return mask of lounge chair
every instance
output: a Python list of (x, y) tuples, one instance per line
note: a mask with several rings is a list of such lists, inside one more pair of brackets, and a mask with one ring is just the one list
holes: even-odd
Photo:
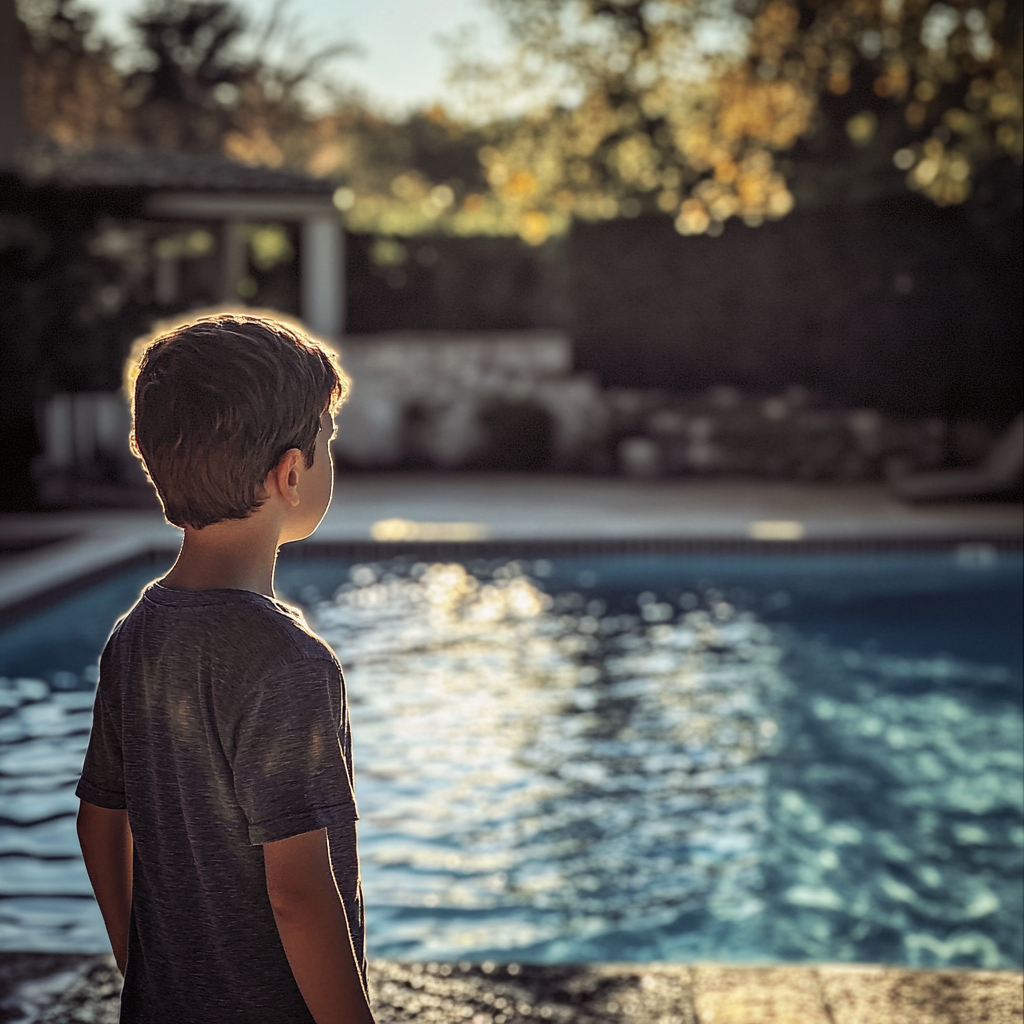
[(1021, 493), (1024, 474), (1024, 413), (1016, 418), (999, 439), (986, 457), (977, 467), (945, 470), (912, 474), (895, 481), (893, 485), (896, 493), (905, 500), (916, 502), (964, 499), (1004, 498), (1018, 497)]

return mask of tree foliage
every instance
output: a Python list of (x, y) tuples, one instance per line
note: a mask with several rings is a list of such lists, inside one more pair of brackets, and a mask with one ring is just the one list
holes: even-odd
[(517, 221), (491, 199), (491, 220), (480, 216), (488, 188), (477, 154), (486, 140), (479, 130), (464, 126), (436, 107), (396, 121), (378, 115), (326, 73), (329, 63), (352, 48), (337, 43), (311, 48), (284, 0), (280, 0), (261, 23), (251, 22), (233, 0), (148, 0), (131, 20), (132, 40), (119, 46), (98, 32), (94, 12), (81, 0), (23, 0), (20, 12), (25, 31), (23, 87), (28, 131), (72, 148), (111, 144), (222, 154), (244, 163), (289, 167), (340, 180), (339, 200), (354, 228), (407, 235), (443, 226), (468, 233), (515, 233)]
[(204, 152), (221, 150), (227, 134), (233, 130), (241, 91), (254, 76), (253, 63), (238, 52), (238, 41), (247, 26), (240, 12), (224, 0), (153, 0), (131, 19), (136, 34), (140, 65), (126, 77), (125, 87), (135, 114), (135, 131), (139, 141), (157, 148)]
[(232, 0), (148, 0), (130, 20), (131, 41), (121, 47), (97, 32), (94, 12), (79, 0), (24, 0), (20, 11), (27, 34), (23, 77), (28, 130), (70, 146), (122, 143), (200, 153), (223, 153), (248, 163), (302, 165), (316, 148), (307, 89), (313, 85), (330, 88), (321, 72), (330, 61), (351, 49), (337, 42), (313, 50), (306, 44), (294, 18), (288, 16), (287, 0), (278, 0), (262, 23), (253, 23)]
[(576, 216), (595, 220), (656, 209), (672, 215), (682, 234), (718, 233), (731, 216), (753, 224), (786, 215), (795, 203), (780, 159), (840, 117), (849, 148), (882, 143), (908, 184), (942, 205), (964, 201), (977, 170), (1001, 155), (1021, 159), (1021, 5), (1003, 0), (605, 0), (492, 0), (519, 48), (514, 66), (491, 78), (507, 91), (508, 73), (526, 89), (546, 91), (548, 99), (528, 115), (506, 123), (480, 155), (494, 196), (516, 216), (522, 236), (539, 242)]
[(17, 9), (24, 28), (22, 51), (22, 87), (25, 122), (30, 133), (47, 137), (63, 145), (74, 147), (128, 139), (130, 129), (122, 102), (124, 81), (113, 65), (114, 46), (96, 33), (94, 12), (76, 0), (22, 0)]
[[(566, 229), (574, 218), (599, 220), (656, 211), (671, 217), (682, 234), (719, 234), (730, 217), (753, 225), (784, 216), (807, 197), (807, 173), (854, 183), (847, 195), (907, 185), (942, 205), (967, 200), (978, 174), (997, 160), (1022, 160), (1021, 0), (490, 0), (508, 28), (516, 53), (510, 65), (492, 69), (468, 52), (457, 70), (466, 85), (497, 100), (470, 124), (436, 107), (396, 121), (378, 115), (322, 72), (345, 46), (307, 47), (283, 0), (257, 25), (231, 0), (148, 0), (133, 20), (134, 42), (120, 48), (98, 35), (93, 15), (82, 0), (21, 0), (26, 29), (25, 96), (29, 129), (73, 147), (112, 142), (225, 154), (242, 162), (299, 168), (339, 180), (338, 204), (355, 230), (404, 235), (438, 230), (461, 234), (517, 234), (534, 245)], [(509, 96), (518, 96), (520, 113), (509, 115)], [(320, 104), (309, 102), (313, 86), (320, 88)]]

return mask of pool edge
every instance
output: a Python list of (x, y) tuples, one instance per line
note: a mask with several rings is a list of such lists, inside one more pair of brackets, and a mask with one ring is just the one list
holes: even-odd
[[(896, 534), (813, 536), (789, 540), (763, 540), (733, 535), (709, 536), (550, 538), (503, 538), (449, 541), (380, 541), (356, 539), (306, 540), (283, 546), (280, 557), (285, 562), (341, 556), (367, 562), (405, 556), (430, 560), (514, 557), (538, 558), (595, 555), (661, 555), (680, 554), (781, 556), (795, 554), (952, 551), (969, 546), (990, 551), (1021, 551), (1024, 547), (1021, 535), (990, 531), (966, 531), (957, 533), (916, 535)], [(19, 578), (5, 580), (0, 589), (0, 630), (48, 605), (55, 597), (67, 597), (135, 565), (159, 564), (172, 556), (177, 549), (176, 537), (115, 538), (82, 536), (22, 558), (14, 570)]]

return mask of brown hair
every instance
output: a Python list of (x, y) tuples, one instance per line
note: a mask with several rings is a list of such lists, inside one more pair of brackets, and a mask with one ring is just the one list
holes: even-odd
[(174, 525), (199, 529), (217, 522), (248, 518), (265, 500), (264, 480), (286, 451), (296, 448), (302, 451), (308, 468), (312, 463), (323, 411), (334, 413), (345, 399), (350, 384), (333, 351), (298, 328), (273, 317), (239, 313), (220, 313), (201, 317), (137, 342), (125, 376), (132, 407), (132, 450), (143, 463), (163, 505), (166, 518)]

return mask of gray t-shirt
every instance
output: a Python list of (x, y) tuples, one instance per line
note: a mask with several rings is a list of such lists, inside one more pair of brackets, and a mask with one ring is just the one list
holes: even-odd
[(134, 840), (133, 889), (128, 956), (119, 1020), (149, 1024), (214, 1024), (312, 1021), (287, 962), (269, 902), (261, 845), (327, 827), (334, 873), (347, 915), (357, 959), (365, 973), (362, 902), (356, 846), (356, 818), (347, 699), (341, 668), (329, 647), (310, 631), (299, 612), (259, 594), (237, 590), (177, 591), (153, 583), (114, 629), (102, 654), (91, 736), (77, 795), (86, 802), (110, 809), (127, 809)]

